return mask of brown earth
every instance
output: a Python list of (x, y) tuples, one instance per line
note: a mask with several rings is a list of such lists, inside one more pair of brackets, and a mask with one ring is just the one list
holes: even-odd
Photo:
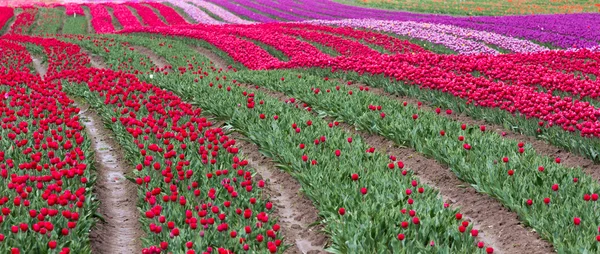
[(316, 254), (317, 253), (326, 253), (323, 248), (327, 243), (328, 237), (321, 232), (321, 227), (317, 226), (311, 227), (311, 225), (319, 221), (318, 211), (313, 205), (311, 201), (300, 193), (300, 184), (288, 174), (276, 168), (275, 164), (268, 158), (263, 156), (259, 151), (258, 146), (250, 142), (244, 140), (240, 134), (232, 133), (230, 136), (236, 140), (236, 146), (242, 150), (251, 167), (255, 169), (258, 174), (257, 180), (262, 179), (266, 181), (265, 198), (273, 202), (275, 208), (274, 212), (282, 229), (285, 245), (292, 245), (285, 253), (297, 254), (304, 253)]
[(89, 111), (89, 106), (78, 103), (81, 110), (80, 114), (87, 134), (91, 139), (94, 152), (95, 165), (97, 176), (97, 181), (94, 191), (100, 202), (98, 213), (104, 218), (92, 230), (90, 234), (92, 253), (122, 254), (135, 253), (141, 253), (141, 238), (144, 234), (138, 221), (140, 216), (136, 206), (137, 202), (137, 186), (125, 178), (125, 175), (131, 172), (133, 168), (125, 162), (122, 150), (118, 144), (114, 141), (109, 130), (105, 129), (98, 114)]

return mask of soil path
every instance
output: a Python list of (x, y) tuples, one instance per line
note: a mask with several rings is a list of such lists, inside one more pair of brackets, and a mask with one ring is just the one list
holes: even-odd
[(308, 253), (312, 254), (321, 253), (326, 253), (323, 248), (328, 240), (327, 236), (322, 233), (320, 226), (311, 227), (310, 225), (319, 221), (318, 211), (313, 205), (311, 201), (300, 193), (300, 184), (288, 174), (276, 168), (274, 163), (270, 159), (263, 156), (259, 151), (258, 146), (245, 140), (240, 134), (232, 133), (230, 136), (236, 140), (236, 146), (240, 148), (244, 153), (251, 167), (255, 169), (259, 176), (257, 180), (262, 179), (266, 181), (265, 195), (273, 202), (275, 209), (274, 211), (282, 228), (283, 237), (286, 244), (292, 245), (285, 253), (295, 254), (302, 253)]
[(87, 22), (87, 30), (88, 34), (92, 34), (94, 33), (92, 25), (91, 26), (92, 17), (90, 13), (91, 9), (90, 11), (88, 8), (84, 8), (84, 14), (86, 18)]
[(133, 49), (148, 57), (153, 64), (157, 67), (161, 69), (162, 69), (169, 65), (167, 60), (160, 56), (156, 54), (150, 49), (142, 46), (136, 45), (132, 45)]
[(88, 106), (78, 103), (81, 110), (80, 115), (88, 135), (91, 139), (95, 157), (95, 167), (97, 171), (97, 180), (95, 188), (95, 193), (101, 202), (98, 212), (104, 219), (93, 228), (90, 235), (92, 252), (97, 253), (118, 254), (141, 253), (141, 243), (140, 239), (143, 235), (139, 221), (139, 213), (136, 206), (137, 202), (137, 189), (135, 184), (126, 179), (125, 175), (131, 172), (133, 168), (127, 164), (122, 156), (123, 152), (111, 136), (111, 132), (104, 127), (98, 115), (90, 111)]
[(210, 50), (202, 47), (197, 46), (193, 46), (192, 48), (209, 59), (215, 66), (218, 69), (227, 70), (228, 65), (227, 61), (226, 61), (216, 54)]
[(90, 64), (95, 68), (107, 69), (109, 68), (108, 65), (106, 65), (102, 57), (100, 56), (94, 55), (90, 52), (85, 49), (86, 48), (80, 47), (80, 52), (87, 55), (90, 60)]
[(43, 81), (45, 77), (45, 76), (47, 72), (47, 66), (46, 66), (42, 64), (42, 60), (38, 57), (33, 55), (31, 55), (32, 61), (32, 63), (37, 73)]
[[(494, 253), (552, 253), (553, 249), (551, 244), (541, 239), (539, 235), (530, 228), (526, 228), (518, 219), (517, 214), (510, 211), (490, 196), (479, 193), (471, 186), (460, 180), (456, 176), (450, 169), (429, 158), (423, 156), (413, 149), (399, 147), (392, 141), (388, 140), (384, 137), (357, 130), (352, 126), (345, 124), (339, 124), (348, 132), (358, 134), (367, 144), (388, 155), (394, 155), (404, 162), (407, 168), (412, 169), (422, 182), (439, 190), (442, 197), (445, 201), (455, 207), (459, 207), (463, 217), (473, 222), (475, 228), (481, 231), (477, 239), (494, 248)], [(259, 87), (259, 90), (283, 102), (290, 97), (285, 94)], [(244, 84), (248, 89), (255, 89), (255, 86)]]

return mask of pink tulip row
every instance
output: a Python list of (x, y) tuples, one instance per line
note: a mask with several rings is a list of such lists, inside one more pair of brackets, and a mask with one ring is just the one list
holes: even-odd
[(186, 1), (180, 0), (167, 0), (167, 2), (182, 9), (192, 18), (199, 23), (204, 24), (221, 24), (223, 23), (213, 18), (203, 11), (195, 6), (191, 4)]
[(173, 26), (182, 25), (189, 25), (189, 23), (178, 13), (170, 7), (160, 3), (148, 2), (149, 3), (145, 3), (150, 6), (159, 11), (159, 12), (163, 17), (169, 25)]
[(386, 50), (393, 54), (400, 53), (406, 53), (410, 52), (417, 53), (428, 52), (419, 46), (408, 41), (389, 36), (381, 33), (347, 27), (335, 27), (318, 25), (287, 23), (279, 23), (278, 26), (303, 30), (320, 31), (366, 42), (367, 43), (382, 47)]
[(372, 20), (374, 19), (350, 19), (346, 20), (315, 20), (307, 21), (307, 23), (325, 25), (346, 26), (360, 28), (373, 29), (378, 31), (389, 32), (417, 39), (425, 40), (434, 43), (443, 45), (453, 50), (462, 54), (478, 54), (482, 53), (491, 54), (498, 54), (496, 50), (486, 45), (486, 43), (494, 45), (509, 50), (513, 52), (522, 53), (543, 51), (548, 49), (528, 41), (510, 37), (490, 32), (478, 31), (477, 30), (448, 25), (408, 21)]
[(90, 8), (90, 13), (92, 17), (91, 24), (94, 29), (96, 33), (111, 33), (115, 31), (115, 29), (112, 23), (112, 17), (103, 5), (99, 4), (90, 4), (86, 5)]
[(133, 29), (137, 28), (142, 27), (142, 25), (138, 19), (139, 18), (135, 17), (131, 11), (126, 5), (120, 4), (106, 3), (108, 4), (103, 4), (107, 7), (109, 7), (113, 9), (113, 14), (115, 17), (119, 22), (123, 28), (128, 29)]
[(7, 7), (0, 7), (0, 29), (5, 26), (9, 19), (10, 19), (14, 16), (14, 12), (13, 8)]
[(222, 8), (219, 6), (214, 4), (207, 1), (199, 0), (192, 0), (191, 2), (196, 5), (204, 8), (218, 16), (228, 23), (239, 24), (250, 24), (255, 22), (248, 21), (241, 18), (232, 13), (227, 10)]
[[(589, 65), (585, 60), (574, 61), (564, 57), (565, 52), (561, 51), (551, 51), (541, 54), (511, 54), (495, 56), (478, 55), (469, 57), (459, 56), (439, 56), (433, 61), (443, 68), (452, 69), (457, 70), (464, 74), (477, 71), (490, 78), (521, 86), (540, 86), (549, 91), (563, 91), (582, 98), (587, 97), (595, 99), (600, 97), (600, 81), (592, 79), (588, 76), (579, 77), (572, 75), (576, 72), (590, 73), (596, 75), (598, 74), (598, 62), (594, 61), (588, 61)], [(579, 50), (590, 58), (598, 58), (600, 53), (583, 50)], [(567, 71), (565, 74), (561, 71)]]
[(84, 16), (85, 14), (83, 9), (80, 4), (66, 4), (64, 5), (65, 9), (65, 14), (69, 16), (77, 15), (80, 16)]
[(151, 8), (145, 5), (137, 3), (126, 3), (125, 5), (129, 6), (135, 9), (140, 17), (141, 17), (145, 25), (154, 27), (155, 26), (166, 26), (166, 25), (156, 14)]

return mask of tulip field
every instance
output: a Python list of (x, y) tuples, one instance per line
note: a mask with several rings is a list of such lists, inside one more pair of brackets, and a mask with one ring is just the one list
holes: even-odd
[(136, 1), (54, 0), (50, 1), (0, 1), (0, 252), (8, 253), (416, 253), (600, 253), (600, 55), (600, 6), (592, 1), (541, 1), (497, 3), (490, 1), (218, 0), (152, 0)]

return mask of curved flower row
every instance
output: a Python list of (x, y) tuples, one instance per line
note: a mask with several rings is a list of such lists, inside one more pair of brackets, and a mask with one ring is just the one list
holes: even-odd
[(11, 33), (25, 34), (29, 32), (37, 14), (38, 10), (36, 7), (24, 7), (23, 6), (22, 11), (19, 15), (17, 15), (15, 22), (12, 26), (10, 32)]
[(90, 13), (92, 18), (91, 20), (91, 24), (94, 29), (96, 33), (111, 33), (115, 31), (115, 29), (112, 23), (112, 17), (106, 9), (103, 4), (86, 4), (90, 9)]
[(178, 13), (170, 7), (165, 5), (161, 3), (149, 2), (148, 2), (144, 4), (146, 4), (158, 10), (161, 15), (166, 21), (169, 25), (173, 26), (180, 25), (189, 25), (189, 23)]
[(14, 15), (14, 9), (10, 7), (4, 7), (0, 6), (0, 31), (6, 25), (7, 25), (8, 20), (10, 20)]
[[(46, 78), (47, 82), (63, 81), (60, 85), (40, 88), (41, 92), (71, 102), (60, 89), (64, 88), (86, 98), (107, 119), (123, 146), (136, 156), (130, 158), (137, 166), (136, 177), (142, 202), (143, 220), (148, 240), (143, 253), (206, 251), (217, 250), (221, 253), (235, 251), (267, 252), (275, 253), (283, 250), (278, 224), (270, 216), (272, 204), (260, 198), (260, 190), (266, 183), (252, 179), (253, 172), (244, 168), (248, 162), (239, 158), (235, 141), (226, 136), (221, 128), (211, 128), (212, 124), (200, 116), (201, 110), (181, 101), (177, 96), (149, 84), (141, 82), (133, 75), (107, 70), (90, 69), (83, 66), (88, 61), (76, 61), (72, 59), (62, 59), (64, 70), (54, 72)], [(68, 221), (70, 227), (61, 230), (56, 241), (50, 229), (42, 228), (40, 234), (49, 236), (48, 241), (34, 241), (30, 239), (37, 234), (21, 233), (26, 231), (24, 222), (17, 226), (18, 242), (13, 241), (14, 236), (0, 236), (0, 242), (5, 239), (11, 243), (0, 248), (15, 248), (12, 253), (19, 253), (17, 247), (29, 254), (31, 247), (39, 250), (52, 249), (70, 246), (61, 253), (68, 253), (71, 249), (79, 253), (88, 248), (86, 237), (91, 225), (87, 220), (77, 224), (78, 218), (90, 218), (89, 213), (82, 213), (80, 209), (75, 209), (79, 214), (58, 216), (58, 220)], [(16, 41), (33, 43), (51, 48), (67, 46), (75, 50), (66, 54), (88, 58), (77, 53), (79, 46), (50, 39), (44, 39), (22, 36), (4, 37)], [(19, 216), (21, 209), (15, 211), (2, 209), (3, 215)], [(70, 85), (71, 82), (86, 83), (87, 87), (80, 85)], [(6, 80), (16, 85), (15, 79), (10, 76)], [(83, 199), (78, 196), (73, 202), (81, 203)], [(37, 211), (22, 212), (28, 216)], [(32, 230), (38, 232), (38, 226), (32, 226)], [(77, 196), (87, 193), (78, 190)], [(76, 133), (77, 145), (81, 142)], [(75, 168), (82, 173), (81, 165)], [(49, 59), (60, 59), (49, 55)], [(68, 160), (70, 156), (59, 156)], [(58, 200), (64, 205), (61, 196)], [(3, 153), (0, 162), (5, 159)], [(73, 228), (73, 237), (69, 232)], [(58, 53), (52, 48), (51, 53)], [(65, 186), (69, 183), (65, 178)]]
[[(513, 84), (521, 86), (540, 86), (549, 92), (558, 91), (568, 92), (574, 96), (578, 96), (581, 98), (588, 97), (594, 99), (600, 98), (600, 81), (591, 79), (588, 75), (581, 77), (573, 75), (576, 72), (590, 73), (595, 75), (599, 74), (597, 62), (592, 62), (592, 64), (586, 64), (585, 60), (575, 61), (572, 59), (565, 59), (565, 53), (561, 51), (550, 51), (543, 54), (529, 54), (525, 55), (517, 54), (511, 54), (492, 57), (490, 56), (479, 55), (467, 58), (459, 56), (442, 56), (428, 59), (429, 63), (434, 63), (443, 68), (450, 70), (457, 70), (464, 74), (477, 71), (492, 79), (504, 81)], [(591, 52), (584, 49), (586, 53), (583, 52), (587, 58), (596, 58), (600, 57), (600, 53)], [(421, 64), (424, 62), (414, 62), (414, 64)], [(561, 71), (569, 71), (565, 74)]]
[(357, 29), (350, 27), (335, 27), (319, 25), (315, 25), (304, 23), (299, 24), (297, 23), (282, 23), (278, 26), (303, 30), (310, 30), (321, 31), (345, 37), (352, 38), (382, 47), (391, 53), (409, 53), (407, 52), (417, 53), (428, 52), (421, 47), (406, 40), (402, 40), (394, 37), (376, 32)]
[(224, 8), (230, 11), (235, 14), (247, 17), (257, 22), (261, 22), (265, 23), (270, 22), (274, 22), (278, 21), (274, 19), (265, 15), (260, 14), (252, 11), (244, 7), (226, 0), (205, 0), (223, 8)]
[(193, 5), (186, 2), (187, 1), (179, 0), (167, 0), (167, 2), (172, 4), (182, 9), (192, 18), (199, 23), (204, 24), (220, 24), (223, 23), (217, 20), (216, 20), (200, 9)]
[[(204, 28), (160, 31), (149, 29), (142, 31), (163, 33), (169, 35), (187, 36), (206, 40), (226, 52), (234, 59), (241, 62), (250, 68), (287, 68), (316, 66), (324, 68), (330, 68), (355, 71), (361, 73), (382, 74), (400, 80), (407, 81), (420, 86), (443, 91), (465, 99), (470, 103), (483, 107), (498, 108), (514, 114), (519, 114), (529, 118), (534, 117), (542, 120), (541, 125), (551, 126), (556, 125), (570, 132), (578, 131), (585, 136), (600, 136), (600, 122), (596, 121), (600, 111), (588, 103), (537, 91), (537, 87), (518, 85), (511, 85), (490, 80), (484, 77), (476, 77), (454, 73), (448, 66), (438, 63), (440, 56), (435, 54), (395, 55), (376, 55), (332, 58), (321, 53), (314, 53), (314, 48), (309, 44), (304, 44), (286, 36), (273, 34), (271, 30), (262, 30), (256, 26), (245, 25), (235, 29), (231, 26), (219, 29), (214, 27)], [(244, 55), (240, 49), (247, 45), (237, 44), (238, 38), (230, 37), (230, 43), (236, 44), (235, 51), (225, 42), (221, 40), (215, 43), (210, 37), (208, 30), (221, 34), (229, 33), (254, 39), (276, 48), (292, 58), (287, 62), (282, 62), (270, 56), (263, 50), (253, 51), (258, 47), (254, 45), (248, 45), (254, 53), (250, 55)], [(459, 59), (464, 59), (473, 65), (478, 57), (463, 56)], [(454, 68), (458, 69), (458, 64), (453, 64)], [(256, 61), (261, 61), (261, 65), (257, 65)], [(529, 75), (523, 71), (520, 75)], [(420, 63), (431, 63), (426, 66)], [(584, 84), (581, 80), (576, 82)]]
[(0, 59), (3, 59), (0, 62), (0, 73), (6, 73), (12, 70), (13, 71), (24, 72), (28, 73), (32, 69), (32, 59), (24, 46), (4, 40), (0, 40), (0, 48), (3, 50), (0, 50)]
[[(16, 66), (14, 63), (28, 65), (32, 59), (23, 46), (10, 46), (11, 43), (0, 40), (3, 48), (10, 47), (10, 57), (17, 57), (22, 59), (1, 58), (2, 66), (9, 66), (0, 73), (0, 107), (4, 115), (2, 127), (0, 130), (2, 146), (0, 153), (0, 176), (5, 184), (0, 185), (0, 251), (4, 253), (22, 253), (49, 252), (65, 254), (89, 252), (89, 232), (95, 222), (93, 215), (98, 205), (92, 198), (92, 189), (95, 178), (90, 168), (93, 162), (88, 156), (92, 154), (90, 145), (77, 116), (80, 110), (72, 105), (73, 101), (61, 91), (59, 82), (48, 80), (41, 80), (39, 76), (31, 75), (25, 66)], [(55, 55), (64, 54), (67, 48), (56, 46), (51, 54)], [(45, 39), (30, 38), (29, 42), (36, 44)], [(16, 39), (20, 37), (15, 35), (1, 38)], [(2, 53), (5, 57), (8, 50)]]
[(211, 12), (220, 17), (225, 21), (229, 23), (238, 24), (249, 24), (253, 23), (253, 22), (246, 20), (243, 19), (224, 9), (216, 5), (206, 1), (202, 0), (192, 0), (191, 2), (197, 5), (206, 9)]
[(136, 16), (134, 16), (130, 9), (125, 5), (121, 4), (107, 3), (106, 3), (102, 5), (109, 7), (113, 9), (113, 14), (118, 21), (124, 29), (134, 29), (140, 27), (142, 27), (142, 25)]
[(150, 26), (166, 26), (166, 25), (154, 12), (151, 8), (145, 5), (137, 3), (126, 3), (125, 5), (129, 6), (135, 9), (140, 17), (141, 17), (145, 25)]
[(272, 8), (270, 4), (260, 4), (250, 0), (236, 0), (232, 2), (239, 4), (239, 5), (247, 7), (256, 10), (262, 13), (268, 14), (272, 16), (277, 17), (276, 21), (280, 20), (285, 21), (300, 21), (304, 20), (304, 18), (296, 16), (295, 16), (284, 11), (281, 11), (275, 8)]
[(270, 2), (270, 6), (279, 10), (291, 13), (291, 14), (296, 16), (303, 17), (311, 19), (319, 19), (326, 20), (339, 19), (334, 15), (321, 14), (319, 9), (307, 8), (303, 2), (299, 2), (292, 0), (279, 0), (277, 1)]
[[(588, 13), (584, 14), (566, 14), (526, 16), (487, 17), (469, 18), (427, 14), (423, 14), (386, 10), (379, 10), (341, 4), (330, 0), (325, 1), (307, 0), (297, 3), (292, 0), (278, 1), (275, 5), (271, 0), (239, 1), (242, 6), (229, 3), (223, 0), (208, 0), (224, 7), (233, 13), (247, 16), (258, 22), (275, 22), (276, 20), (265, 15), (269, 15), (289, 20), (310, 19), (333, 20), (338, 19), (360, 19), (364, 18), (382, 20), (409, 21), (456, 26), (483, 32), (485, 31), (514, 38), (523, 38), (551, 44), (558, 47), (567, 48), (575, 47), (582, 48), (594, 47), (600, 39), (600, 24), (594, 21), (599, 19), (599, 14)], [(270, 6), (259, 9), (264, 15), (253, 13), (243, 6)], [(309, 10), (309, 14), (302, 10)]]
[(84, 16), (85, 14), (83, 9), (80, 4), (76, 4), (70, 3), (72, 4), (66, 4), (64, 5), (65, 9), (65, 14), (70, 16), (75, 15)]
[(350, 40), (337, 36), (317, 31), (309, 31), (298, 29), (290, 29), (282, 27), (275, 26), (265, 27), (265, 28), (273, 31), (277, 31), (283, 34), (293, 36), (299, 37), (306, 40), (319, 43), (319, 44), (330, 47), (337, 51), (339, 53), (343, 55), (365, 55), (380, 54), (378, 52), (361, 43)]
[(411, 22), (375, 21), (376, 20), (343, 20), (341, 21), (310, 21), (311, 23), (318, 24), (322, 24), (348, 26), (365, 28), (394, 33), (401, 35), (424, 40), (443, 45), (453, 50), (462, 54), (477, 54), (481, 53), (488, 54), (497, 54), (497, 51), (487, 46), (483, 43), (466, 39), (453, 35), (437, 32), (426, 25), (421, 26), (417, 23)]
[(588, 136), (600, 137), (600, 123), (597, 119), (600, 115), (600, 110), (586, 102), (575, 100), (569, 97), (554, 96), (550, 94), (536, 91), (536, 87), (504, 84), (503, 82), (495, 82), (484, 77), (474, 77), (470, 75), (459, 75), (440, 66), (419, 64), (429, 57), (437, 58), (432, 54), (419, 54), (417, 55), (396, 55), (392, 56), (382, 55), (377, 58), (354, 57), (350, 58), (338, 58), (333, 62), (322, 62), (321, 67), (356, 71), (360, 73), (382, 74), (426, 88), (443, 91), (464, 99), (477, 106), (502, 109), (511, 113), (529, 118), (534, 117), (542, 120), (541, 125), (557, 125), (569, 132), (580, 131), (581, 135)]
[(272, 204), (260, 198), (265, 182), (253, 179), (254, 172), (245, 167), (249, 162), (238, 157), (239, 149), (235, 147), (235, 141), (224, 134), (222, 128), (211, 128), (212, 123), (200, 115), (202, 110), (182, 101), (179, 97), (147, 83), (141, 82), (131, 74), (94, 69), (84, 69), (74, 72), (63, 72), (63, 78), (79, 84), (67, 85), (65, 89), (83, 96), (96, 108), (105, 119), (109, 119), (110, 127), (119, 137), (118, 141), (134, 156), (129, 159), (136, 165), (135, 177), (141, 199), (140, 207), (143, 212), (143, 223), (146, 236), (144, 253), (205, 251), (210, 253), (214, 250), (234, 252), (281, 252), (280, 226), (271, 218)]

